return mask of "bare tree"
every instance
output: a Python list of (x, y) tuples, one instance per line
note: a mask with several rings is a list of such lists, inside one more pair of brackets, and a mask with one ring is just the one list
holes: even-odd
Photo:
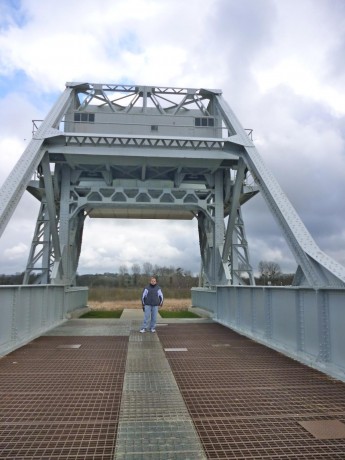
[(172, 273), (174, 273), (175, 269), (172, 267), (163, 266), (158, 268), (156, 265), (154, 269), (156, 274), (160, 273), (158, 274), (161, 276), (168, 276)]
[(137, 286), (138, 282), (138, 279), (141, 272), (141, 268), (139, 264), (136, 263), (132, 265), (131, 269), (133, 276), (133, 280), (134, 286)]
[(119, 272), (121, 276), (123, 276), (127, 274), (128, 272), (127, 266), (123, 264), (124, 265), (120, 265), (119, 268)]
[(259, 273), (260, 271), (260, 276), (265, 284), (271, 284), (277, 278), (281, 276), (281, 269), (278, 263), (270, 261), (260, 261), (258, 267)]
[(147, 262), (143, 263), (143, 274), (148, 275), (152, 275), (153, 273), (153, 266), (150, 262)]
[(126, 286), (128, 279), (128, 270), (126, 265), (124, 264), (123, 264), (119, 266), (119, 281), (121, 286)]
[(134, 263), (131, 268), (131, 270), (134, 276), (135, 275), (140, 275), (141, 271), (141, 268), (139, 264), (138, 263)]

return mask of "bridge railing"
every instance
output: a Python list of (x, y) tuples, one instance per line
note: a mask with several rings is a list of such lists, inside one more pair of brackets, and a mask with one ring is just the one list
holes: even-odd
[(54, 285), (15, 285), (10, 286), (0, 286), (0, 356), (5, 354), (21, 346), (52, 328), (62, 323), (67, 319), (67, 315), (75, 310), (86, 306), (88, 297), (88, 289), (80, 287), (76, 288)]
[(317, 289), (298, 287), (267, 287), (233, 286), (229, 287), (221, 286), (212, 290), (197, 288), (192, 288), (192, 306), (204, 308), (211, 313), (214, 320), (252, 339), (332, 376), (341, 380), (345, 381), (345, 336), (344, 332), (345, 316), (345, 289)]

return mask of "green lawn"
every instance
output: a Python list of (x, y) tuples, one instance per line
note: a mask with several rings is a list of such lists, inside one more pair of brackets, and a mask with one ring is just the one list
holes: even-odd
[(162, 318), (201, 318), (200, 316), (194, 313), (187, 310), (172, 311), (166, 310), (159, 310), (159, 314), (160, 314)]
[(122, 314), (123, 310), (108, 310), (110, 311), (102, 310), (92, 310), (79, 317), (82, 318), (120, 318)]
[[(92, 310), (86, 313), (79, 318), (120, 318), (124, 309), (119, 310)], [(159, 310), (159, 314), (160, 314), (162, 318), (200, 318), (200, 316), (194, 313), (187, 310), (179, 310), (175, 311), (165, 310)]]

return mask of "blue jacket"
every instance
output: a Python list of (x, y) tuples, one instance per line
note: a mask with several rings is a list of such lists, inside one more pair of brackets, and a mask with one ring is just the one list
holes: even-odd
[(148, 284), (144, 289), (142, 295), (142, 304), (143, 306), (147, 305), (154, 306), (161, 306), (163, 303), (164, 298), (163, 295), (162, 291), (159, 285), (154, 285)]

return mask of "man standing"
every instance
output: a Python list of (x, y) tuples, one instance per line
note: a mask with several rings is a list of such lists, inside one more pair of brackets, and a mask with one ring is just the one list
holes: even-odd
[(144, 312), (144, 318), (142, 326), (140, 330), (141, 334), (142, 333), (146, 332), (150, 322), (150, 331), (155, 332), (158, 309), (162, 306), (163, 302), (163, 294), (161, 289), (157, 283), (157, 278), (153, 275), (150, 280), (150, 284), (145, 287), (142, 293), (142, 304)]

